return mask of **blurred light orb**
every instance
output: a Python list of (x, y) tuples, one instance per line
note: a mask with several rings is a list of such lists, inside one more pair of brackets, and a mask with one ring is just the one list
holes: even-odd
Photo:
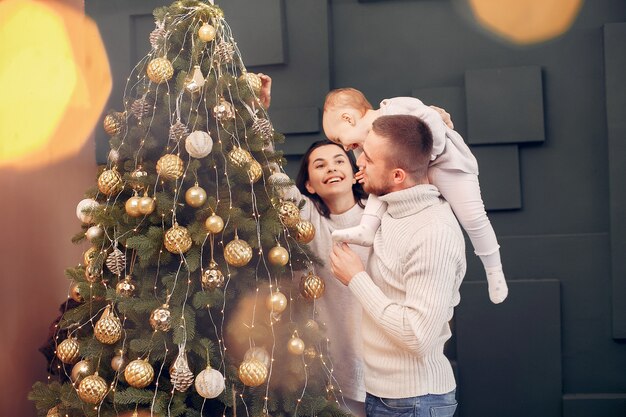
[(53, 162), (78, 153), (96, 124), (110, 92), (112, 83), (107, 55), (96, 25), (80, 11), (59, 1), (35, 1), (8, 0), (0, 2), (0, 90), (2, 94), (0, 105), (0, 166), (10, 166), (18, 168), (30, 168)]
[(560, 36), (571, 27), (581, 8), (583, 0), (467, 0), (475, 19), (486, 29), (507, 40), (516, 44), (526, 45), (545, 41)]

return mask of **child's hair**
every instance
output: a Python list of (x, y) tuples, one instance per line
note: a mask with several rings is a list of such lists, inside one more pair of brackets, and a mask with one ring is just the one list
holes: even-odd
[[(330, 210), (324, 201), (320, 198), (318, 194), (311, 194), (306, 188), (306, 183), (309, 179), (308, 169), (310, 156), (313, 151), (318, 148), (323, 146), (330, 145), (336, 146), (347, 155), (354, 174), (358, 171), (355, 161), (353, 156), (345, 151), (343, 147), (328, 140), (322, 140), (313, 143), (302, 157), (298, 173), (295, 182), (297, 187), (303, 195), (306, 195), (313, 203), (320, 214), (326, 218), (330, 218)], [(358, 182), (352, 185), (352, 191), (358, 205), (364, 208), (364, 204), (362, 200), (367, 199), (367, 194), (363, 189), (361, 184)]]
[(340, 89), (331, 90), (326, 96), (324, 104), (324, 112), (331, 108), (352, 108), (360, 111), (362, 115), (368, 110), (374, 109), (372, 105), (366, 98), (361, 91), (353, 88), (338, 88)]

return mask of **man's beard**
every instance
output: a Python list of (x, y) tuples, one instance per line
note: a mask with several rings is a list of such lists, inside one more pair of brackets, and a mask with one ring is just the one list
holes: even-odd
[(363, 185), (363, 189), (366, 193), (378, 196), (383, 196), (391, 192), (391, 185), (389, 184), (376, 185), (364, 183)]

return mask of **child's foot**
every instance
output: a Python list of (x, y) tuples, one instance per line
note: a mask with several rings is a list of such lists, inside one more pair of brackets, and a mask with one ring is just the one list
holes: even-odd
[(508, 292), (508, 287), (501, 267), (494, 268), (486, 268), (486, 271), (488, 283), (488, 288), (490, 300), (495, 304), (501, 303), (507, 298)]
[(362, 246), (372, 246), (376, 230), (368, 227), (362, 224), (354, 227), (343, 229), (339, 229), (332, 232), (332, 237), (334, 241), (339, 241), (343, 242), (356, 244)]

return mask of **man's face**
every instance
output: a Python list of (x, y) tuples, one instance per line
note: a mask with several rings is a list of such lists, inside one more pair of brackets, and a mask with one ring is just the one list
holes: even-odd
[(323, 129), (326, 136), (329, 140), (342, 146), (347, 151), (362, 146), (368, 131), (361, 122), (361, 117), (356, 110), (332, 108), (325, 111), (323, 115)]
[(379, 196), (387, 194), (393, 190), (393, 173), (388, 167), (387, 155), (389, 151), (387, 139), (378, 135), (374, 132), (370, 131), (363, 145), (363, 153), (358, 157), (357, 164), (363, 170), (363, 189), (367, 192)]

